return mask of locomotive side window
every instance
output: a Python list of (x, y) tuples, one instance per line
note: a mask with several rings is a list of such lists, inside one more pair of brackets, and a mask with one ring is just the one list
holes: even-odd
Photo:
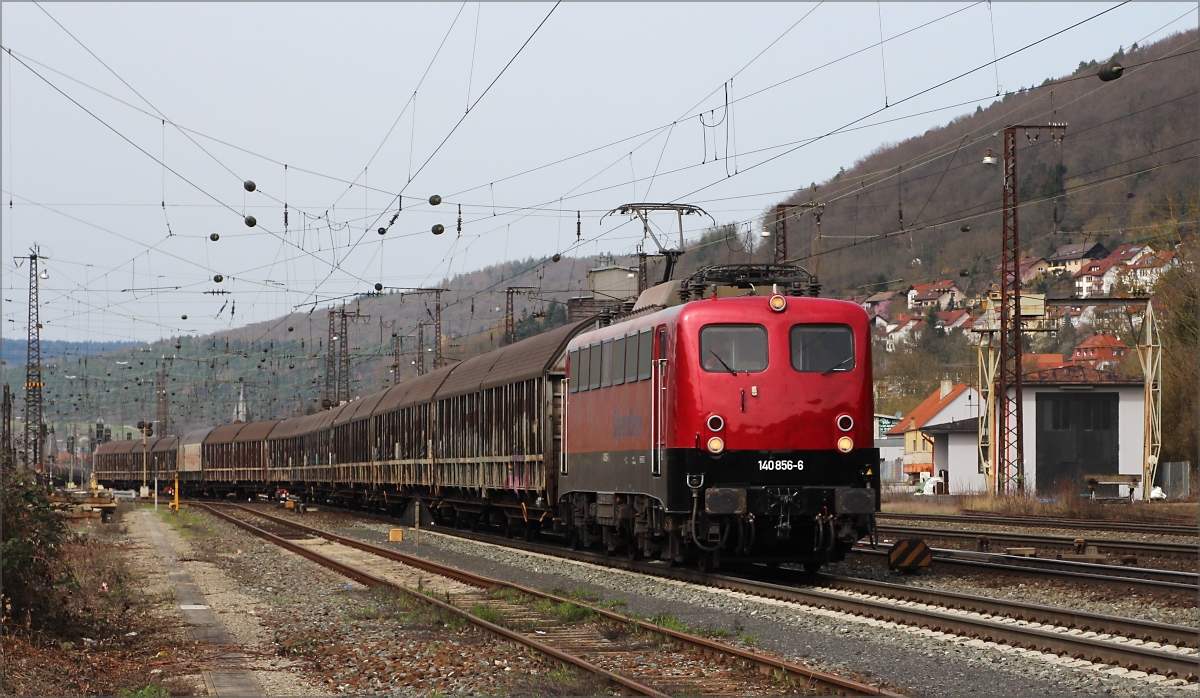
[(585, 391), (589, 389), (590, 385), (590, 347), (583, 347), (578, 350), (578, 356), (579, 362), (577, 370), (578, 376), (577, 383), (579, 391)]
[(626, 356), (625, 341), (625, 337), (618, 337), (613, 341), (612, 380), (612, 385), (620, 385), (624, 383), (625, 379), (625, 362)]
[(705, 371), (721, 373), (757, 372), (765, 370), (768, 364), (767, 333), (764, 327), (757, 325), (729, 325), (707, 325), (700, 330), (700, 363)]
[(651, 329), (644, 329), (639, 334), (638, 380), (649, 380), (652, 376), (652, 348), (653, 334)]
[(809, 325), (795, 325), (791, 330), (791, 359), (794, 370), (805, 372), (819, 372), (848, 371), (854, 368), (855, 364), (853, 332), (847, 325), (825, 325), (811, 324)]
[(571, 393), (576, 393), (579, 389), (579, 373), (580, 369), (579, 360), (579, 350), (573, 350), (569, 352), (569, 358), (568, 363), (570, 375), (569, 376), (569, 389)]
[(590, 351), (590, 389), (598, 389), (601, 384), (601, 346), (599, 342), (591, 344)]
[(625, 379), (626, 383), (631, 383), (638, 380), (638, 360), (639, 356), (638, 347), (638, 336), (636, 332), (627, 335), (626, 342)]
[(613, 340), (603, 340), (602, 345), (601, 382), (601, 387), (609, 387), (612, 385), (613, 363)]

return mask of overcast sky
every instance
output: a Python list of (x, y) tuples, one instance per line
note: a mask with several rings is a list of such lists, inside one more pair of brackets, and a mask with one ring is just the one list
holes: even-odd
[[(642, 236), (638, 227), (605, 212), (629, 201), (681, 201), (703, 206), (718, 222), (748, 225), (787, 192), (824, 179), (883, 144), (918, 135), (1007, 91), (1069, 73), (1083, 59), (1103, 59), (1119, 48), (1197, 26), (1196, 3), (891, 3), (481, 3), (83, 3), (7, 3), (2, 4), (3, 198), (3, 336), (22, 338), (26, 327), (28, 268), (12, 260), (41, 244), (48, 276), (41, 284), (43, 339), (150, 340), (182, 333), (203, 333), (265, 319), (382, 285), (411, 288), (511, 257), (634, 251)], [(1111, 8), (1117, 8), (990, 66), (993, 61)], [(710, 221), (691, 216), (684, 232), (697, 236)], [(404, 208), (384, 236), (375, 231), (392, 219), (400, 192)], [(982, 66), (976, 71), (910, 100), (916, 93)], [(583, 244), (576, 244), (576, 211), (581, 211)], [(804, 143), (857, 121), (854, 129)], [(227, 299), (236, 302), (237, 316), (220, 310)], [(461, 238), (455, 229), (459, 203), (463, 219)]]

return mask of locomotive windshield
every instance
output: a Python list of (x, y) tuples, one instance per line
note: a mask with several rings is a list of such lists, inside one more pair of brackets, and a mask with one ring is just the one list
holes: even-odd
[(818, 372), (847, 371), (853, 369), (855, 364), (853, 334), (852, 330), (844, 325), (795, 325), (791, 330), (791, 359), (794, 370), (805, 372)]
[(766, 329), (757, 325), (709, 325), (702, 328), (700, 334), (700, 363), (705, 371), (735, 373), (764, 371), (768, 362)]

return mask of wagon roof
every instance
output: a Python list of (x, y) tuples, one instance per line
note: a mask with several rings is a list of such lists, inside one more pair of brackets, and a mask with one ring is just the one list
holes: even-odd
[(182, 437), (181, 444), (185, 446), (187, 445), (202, 444), (205, 440), (210, 432), (215, 428), (212, 427), (205, 428), (194, 430), (189, 432)]
[(141, 439), (128, 439), (121, 441), (108, 442), (115, 445), (110, 454), (125, 454), (132, 453), (136, 446), (139, 450), (141, 447)]
[(347, 404), (332, 408), (315, 414), (312, 422), (306, 425), (305, 432), (328, 428), (341, 413), (350, 406), (351, 402)]
[(358, 407), (348, 421), (359, 421), (370, 418), (374, 415), (376, 408), (389, 390), (380, 390), (361, 397), (354, 403)]
[(445, 367), (404, 382), (386, 391), (380, 401), (373, 410), (372, 415), (385, 414), (401, 408), (428, 401), (451, 373), (455, 371), (461, 364)]
[(593, 325), (594, 321), (590, 319), (566, 325), (462, 362), (437, 392), (437, 399), (449, 398), (479, 390), (536, 378), (551, 370), (564, 351), (569, 340), (578, 333)]
[(294, 437), (300, 433), (306, 419), (312, 416), (308, 416), (283, 419), (271, 432), (268, 438), (272, 440), (277, 439)]
[(164, 452), (173, 450), (177, 448), (179, 440), (179, 437), (175, 436), (165, 436), (158, 439), (151, 450), (154, 452)]
[(112, 455), (116, 453), (116, 448), (124, 442), (110, 441), (111, 442), (106, 442), (97, 447), (95, 451), (95, 455)]
[(237, 435), (247, 424), (240, 422), (223, 425), (214, 428), (203, 443), (206, 445), (220, 445), (233, 443)]
[(234, 439), (234, 442), (260, 441), (265, 440), (274, 428), (279, 424), (281, 420), (270, 420), (247, 423)]

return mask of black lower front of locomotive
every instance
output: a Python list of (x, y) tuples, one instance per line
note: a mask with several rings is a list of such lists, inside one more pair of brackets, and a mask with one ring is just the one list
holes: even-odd
[(810, 569), (841, 560), (854, 544), (873, 533), (875, 512), (879, 510), (879, 458), (877, 449), (858, 449), (846, 455), (837, 451), (729, 451), (716, 455), (692, 449), (667, 450), (661, 477), (666, 497), (635, 492), (577, 493), (564, 497), (564, 519), (572, 524), (574, 542), (627, 553), (677, 563), (696, 562), (703, 568), (731, 562), (798, 563)]

